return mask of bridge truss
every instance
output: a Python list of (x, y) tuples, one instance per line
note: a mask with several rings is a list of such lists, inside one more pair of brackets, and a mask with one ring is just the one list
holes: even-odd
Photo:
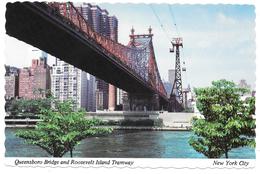
[[(132, 32), (130, 36), (130, 43), (126, 46), (121, 44), (99, 33), (95, 32), (82, 15), (75, 6), (71, 2), (63, 3), (54, 2), (46, 4), (52, 9), (50, 13), (55, 13), (55, 15), (59, 15), (63, 20), (71, 25), (73, 25), (76, 30), (83, 33), (85, 37), (95, 43), (95, 45), (99, 45), (102, 50), (107, 54), (111, 54), (117, 61), (123, 64), (133, 71), (132, 72), (140, 77), (160, 95), (166, 97), (167, 95), (166, 91), (162, 82), (159, 72), (156, 61), (153, 48), (152, 39), (151, 29), (149, 29), (150, 34), (146, 35), (136, 35)], [(41, 5), (45, 5), (41, 3)]]

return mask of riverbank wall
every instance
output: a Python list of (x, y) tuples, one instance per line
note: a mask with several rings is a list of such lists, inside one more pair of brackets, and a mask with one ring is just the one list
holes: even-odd
[(87, 117), (92, 118), (97, 118), (107, 122), (119, 122), (123, 120), (129, 120), (129, 122), (147, 120), (152, 120), (155, 122), (161, 122), (160, 126), (158, 125), (156, 126), (160, 127), (164, 128), (168, 130), (182, 130), (182, 129), (186, 130), (190, 130), (192, 126), (191, 122), (193, 117), (196, 115), (193, 113), (179, 112), (181, 113), (175, 113), (164, 111), (157, 111), (137, 112), (130, 112), (114, 111), (112, 112), (98, 112), (88, 113)]
[[(194, 116), (194, 113), (173, 113), (157, 111), (137, 112), (125, 112), (121, 111), (105, 112), (99, 111), (101, 112), (89, 112), (85, 115), (87, 119), (96, 118), (101, 120), (104, 122), (104, 126), (109, 126), (115, 129), (120, 130), (161, 130), (161, 131), (165, 130), (169, 131), (174, 130), (190, 130), (192, 125), (191, 124), (192, 117)], [(5, 127), (34, 127), (36, 120), (34, 119), (23, 119), (17, 120), (16, 118), (13, 122), (9, 119)], [(25, 124), (14, 124), (18, 122), (22, 122)]]

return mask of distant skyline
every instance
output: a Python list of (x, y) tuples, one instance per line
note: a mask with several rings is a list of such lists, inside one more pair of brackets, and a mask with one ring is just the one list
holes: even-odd
[[(105, 3), (97, 4), (102, 8), (107, 9), (110, 15), (115, 15), (118, 19), (119, 23), (118, 30), (119, 42), (126, 45), (129, 40), (130, 28), (134, 27), (136, 34), (148, 33), (149, 26), (152, 27), (154, 49), (158, 66), (162, 79), (168, 81), (168, 69), (174, 69), (175, 54), (169, 52), (171, 38), (176, 37), (182, 37), (184, 47), (181, 51), (181, 62), (185, 61), (187, 71), (182, 74), (184, 87), (187, 87), (187, 81), (193, 87), (200, 87), (209, 86), (212, 80), (217, 80), (223, 78), (234, 81), (237, 84), (242, 78), (255, 89), (255, 72), (256, 68), (255, 61), (255, 14), (253, 5), (206, 5), (154, 4), (150, 5), (146, 4), (122, 4), (117, 3), (113, 4)], [(30, 66), (32, 58), (36, 58), (30, 53), (32, 48), (24, 43), (6, 35), (6, 51), (5, 49), (6, 60), (5, 64), (21, 67)], [(48, 56), (48, 62), (51, 66), (54, 62), (54, 57)]]

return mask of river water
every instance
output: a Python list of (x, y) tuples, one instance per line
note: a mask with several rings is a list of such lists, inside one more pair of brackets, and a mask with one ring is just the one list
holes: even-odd
[[(188, 144), (188, 140), (192, 133), (188, 131), (117, 131), (109, 136), (103, 137), (93, 137), (82, 140), (80, 144), (76, 146), (73, 152), (73, 157), (95, 157), (128, 158), (205, 158), (203, 155), (197, 152)], [(15, 132), (17, 131), (17, 128), (6, 128), (5, 132), (6, 138), (5, 145), (6, 149), (5, 156), (8, 157), (50, 157), (45, 151), (38, 147), (34, 145), (29, 145), (23, 142), (24, 140), (15, 136)], [(243, 147), (241, 148), (234, 149), (229, 152), (229, 158), (255, 159), (255, 149), (247, 147)], [(64, 156), (69, 158), (69, 152)]]

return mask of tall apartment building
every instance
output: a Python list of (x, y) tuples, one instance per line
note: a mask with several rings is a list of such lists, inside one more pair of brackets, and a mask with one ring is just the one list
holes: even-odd
[(126, 92), (119, 88), (117, 88), (116, 93), (117, 91), (116, 98), (116, 107), (118, 110), (122, 110), (123, 108), (122, 109), (123, 105), (123, 98)]
[[(94, 31), (95, 31), (106, 36), (108, 32), (104, 30), (108, 28), (105, 25), (107, 21), (107, 15), (108, 15), (107, 11), (103, 10), (98, 6), (96, 5), (91, 6), (93, 26)], [(101, 110), (108, 109), (108, 91), (109, 85), (104, 80), (97, 78), (96, 79), (96, 85), (97, 83), (96, 92), (96, 106), (97, 110)], [(105, 22), (104, 24), (102, 23)]]
[[(79, 10), (94, 30), (95, 31), (107, 37), (108, 37), (117, 42), (118, 36), (118, 21), (116, 17), (114, 16), (109, 16), (109, 14), (107, 10), (103, 9), (96, 5), (92, 5), (88, 3), (78, 3), (74, 5), (79, 9)], [(98, 78), (96, 78), (96, 106), (98, 110), (110, 109), (109, 108), (110, 104), (113, 111), (115, 109), (116, 101), (116, 88), (112, 85), (110, 85), (106, 82)]]
[(50, 89), (50, 68), (47, 64), (47, 57), (40, 57), (40, 59), (32, 59), (32, 63), (31, 67), (23, 68), (19, 70), (19, 85), (18, 96), (22, 98), (29, 99), (44, 98), (46, 93), (45, 94), (46, 90)]
[(109, 84), (103, 80), (102, 80), (98, 78), (96, 78), (96, 104), (97, 110), (104, 110), (108, 109), (108, 96), (109, 88)]
[(114, 16), (110, 16), (108, 17), (109, 19), (109, 35), (111, 39), (117, 42), (118, 42), (118, 21), (116, 17)]
[(110, 38), (110, 29), (109, 22), (109, 18), (108, 14), (109, 14), (107, 10), (103, 9), (101, 11), (101, 33), (105, 36)]
[(20, 69), (19, 72), (19, 89), (18, 96), (21, 98), (28, 99), (32, 99), (34, 98), (33, 91), (37, 89), (34, 89), (33, 86), (33, 76), (30, 68), (25, 68), (27, 67)]
[(90, 111), (95, 112), (96, 110), (96, 94), (95, 96), (96, 92), (96, 81), (95, 77), (89, 74), (88, 75), (87, 91), (87, 111)]
[[(51, 89), (54, 96), (56, 98), (61, 101), (72, 100), (74, 104), (73, 105), (74, 109), (84, 108), (88, 111), (92, 111), (96, 109), (89, 102), (93, 101), (93, 95), (91, 99), (91, 97), (88, 90), (88, 86), (91, 86), (88, 82), (88, 74), (85, 72), (65, 62), (58, 59), (57, 58), (56, 63), (53, 67), (51, 75), (51, 79), (52, 83)], [(94, 86), (92, 83), (92, 91)]]
[(86, 20), (90, 26), (93, 26), (92, 13), (91, 9), (92, 5), (88, 3), (84, 3), (77, 5), (75, 3), (76, 7)]
[(102, 10), (99, 6), (95, 5), (92, 5), (91, 8), (92, 16), (93, 26), (92, 26), (95, 31), (99, 33), (102, 33)]
[(116, 17), (114, 16), (109, 16), (109, 12), (105, 9), (101, 9), (98, 5), (92, 5), (89, 3), (75, 3), (74, 5), (83, 16), (86, 20), (88, 23), (94, 30), (95, 31), (108, 37), (115, 41), (118, 41), (118, 21)]
[(5, 99), (8, 100), (14, 98), (18, 96), (18, 71), (19, 69), (15, 67), (7, 66), (5, 65), (6, 72), (5, 75)]
[(168, 83), (169, 81), (172, 85), (174, 83), (175, 77), (175, 69), (169, 69), (168, 72)]

